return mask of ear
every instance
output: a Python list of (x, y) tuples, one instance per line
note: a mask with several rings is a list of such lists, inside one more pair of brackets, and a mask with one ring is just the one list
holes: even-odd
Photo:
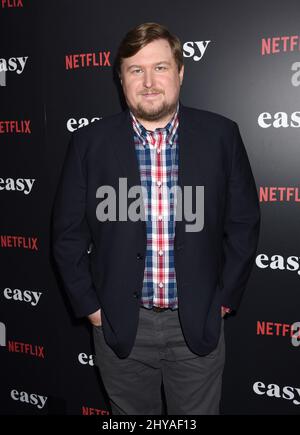
[(184, 74), (184, 66), (183, 64), (179, 73), (180, 83), (180, 85), (182, 85)]

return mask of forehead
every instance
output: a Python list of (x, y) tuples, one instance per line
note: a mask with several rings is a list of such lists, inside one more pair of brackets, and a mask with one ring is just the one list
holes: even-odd
[(171, 62), (173, 58), (173, 54), (170, 46), (168, 41), (163, 39), (159, 39), (151, 42), (141, 49), (133, 56), (123, 59), (123, 65), (129, 66), (132, 64), (145, 65), (159, 62), (163, 61), (167, 61)]

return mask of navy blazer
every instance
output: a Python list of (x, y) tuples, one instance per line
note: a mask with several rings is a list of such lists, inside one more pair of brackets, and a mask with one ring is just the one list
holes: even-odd
[[(112, 221), (100, 222), (95, 215), (99, 201), (95, 193), (100, 186), (110, 185), (118, 192), (119, 178), (127, 178), (128, 189), (133, 186), (141, 185), (138, 163), (134, 143), (134, 133), (128, 110), (102, 119), (73, 133), (69, 145), (55, 201), (53, 213), (53, 253), (76, 317), (82, 317), (101, 309), (103, 331), (106, 341), (119, 357), (128, 357), (134, 344), (138, 325), (140, 301), (144, 274), (146, 247), (146, 221)], [(254, 262), (258, 241), (260, 221), (259, 203), (255, 183), (245, 148), (237, 124), (226, 117), (210, 112), (186, 107), (179, 102), (179, 164), (178, 185), (182, 188), (186, 186), (204, 186), (204, 228), (197, 232), (187, 232), (185, 226), (190, 221), (177, 221), (175, 227), (174, 258), (177, 284), (179, 317), (185, 339), (191, 350), (198, 355), (208, 354), (217, 346), (220, 332), (222, 305), (237, 310)], [(134, 199), (128, 199), (129, 206)]]

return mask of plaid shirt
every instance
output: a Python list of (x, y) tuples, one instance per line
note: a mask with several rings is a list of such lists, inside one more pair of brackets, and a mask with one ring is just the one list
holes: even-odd
[(178, 177), (178, 114), (179, 104), (173, 117), (164, 128), (158, 128), (153, 131), (146, 130), (130, 111), (134, 132), (134, 142), (140, 170), (141, 184), (147, 191), (147, 196), (144, 200), (146, 222), (147, 244), (143, 285), (141, 303), (145, 308), (152, 308), (153, 305), (174, 310), (178, 308), (176, 277), (175, 272), (174, 259), (175, 211), (176, 199), (172, 193), (169, 195), (170, 189), (176, 189)]

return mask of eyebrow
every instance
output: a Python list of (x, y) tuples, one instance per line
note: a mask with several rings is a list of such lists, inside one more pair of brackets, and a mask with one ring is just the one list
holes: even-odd
[[(161, 61), (159, 62), (154, 63), (156, 64), (152, 64), (155, 66), (162, 64), (172, 65), (171, 64), (169, 61)], [(127, 67), (127, 71), (128, 71), (133, 68), (140, 68), (141, 66), (142, 65), (137, 65), (133, 64), (135, 65), (129, 65), (131, 66)]]

